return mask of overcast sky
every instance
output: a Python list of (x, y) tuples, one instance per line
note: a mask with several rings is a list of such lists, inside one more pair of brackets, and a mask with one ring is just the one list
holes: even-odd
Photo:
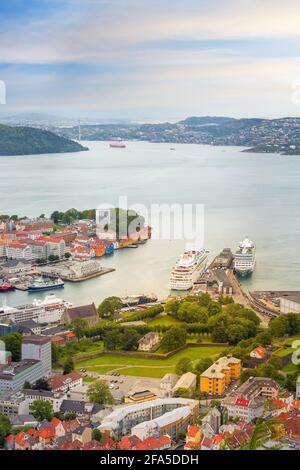
[(191, 115), (261, 116), (274, 117), (290, 115), (299, 116), (300, 105), (293, 103), (293, 87), (300, 87), (300, 0), (80, 0), (0, 0), (0, 80), (5, 81), (7, 88), (7, 106), (0, 105), (0, 112), (43, 112), (76, 116), (92, 116), (106, 118), (124, 118), (149, 121), (176, 120)]

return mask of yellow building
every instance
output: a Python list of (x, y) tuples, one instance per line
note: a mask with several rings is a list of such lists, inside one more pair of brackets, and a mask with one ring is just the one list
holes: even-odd
[(236, 380), (240, 377), (241, 369), (241, 361), (238, 359), (231, 356), (226, 356), (221, 358), (208, 368), (205, 372), (201, 374), (200, 379), (200, 391), (208, 393), (210, 395), (223, 395), (227, 387), (231, 382), (232, 380)]

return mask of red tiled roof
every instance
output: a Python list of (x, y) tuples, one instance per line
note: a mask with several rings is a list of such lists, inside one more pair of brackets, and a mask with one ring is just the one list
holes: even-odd
[(202, 439), (201, 448), (202, 446), (204, 447), (211, 448), (213, 445), (213, 440), (211, 438), (205, 437), (204, 437), (203, 441)]
[(167, 445), (171, 445), (171, 438), (167, 436), (162, 436), (158, 439), (154, 437), (150, 436), (136, 446), (136, 450), (156, 450), (166, 446)]
[(200, 430), (200, 428), (196, 425), (190, 425), (187, 433), (187, 437), (195, 437)]
[(92, 441), (83, 445), (82, 450), (92, 451), (93, 450), (100, 451), (98, 450), (103, 450), (102, 445), (101, 443), (95, 440), (92, 440)]
[(76, 371), (74, 371), (70, 373), (65, 375), (57, 375), (49, 379), (48, 382), (50, 388), (55, 391), (71, 383), (80, 379), (81, 378), (81, 374)]
[(129, 450), (135, 448), (140, 442), (141, 444), (141, 439), (134, 435), (132, 436), (126, 436), (121, 439), (119, 443), (119, 448), (123, 450)]
[(63, 451), (76, 450), (81, 450), (83, 447), (82, 443), (80, 441), (76, 440), (73, 441), (69, 441), (64, 443), (59, 446), (59, 450)]
[(255, 353), (262, 358), (264, 357), (266, 353), (266, 349), (261, 346), (259, 346), (253, 350), (252, 353)]
[(19, 446), (25, 448), (30, 448), (31, 446), (31, 445), (28, 441), (28, 440), (30, 437), (27, 433), (23, 432), (21, 432), (15, 436), (15, 443)]
[(53, 439), (55, 436), (55, 430), (54, 426), (50, 426), (46, 428), (41, 428), (43, 429), (39, 430), (39, 437), (45, 439)]
[(78, 419), (73, 419), (75, 420), (65, 421), (62, 423), (66, 433), (75, 431), (78, 427), (79, 427), (80, 423)]
[(294, 400), (292, 403), (292, 407), (295, 408), (300, 408), (300, 401), (298, 400)]
[(276, 409), (279, 409), (288, 408), (288, 404), (279, 399), (274, 399), (272, 402)]
[(5, 439), (5, 442), (14, 442), (15, 440), (15, 436), (12, 434), (8, 435)]
[(54, 424), (52, 425), (56, 427), (57, 426), (60, 424), (62, 424), (62, 421), (59, 419), (55, 417), (53, 419), (52, 417), (51, 423)]

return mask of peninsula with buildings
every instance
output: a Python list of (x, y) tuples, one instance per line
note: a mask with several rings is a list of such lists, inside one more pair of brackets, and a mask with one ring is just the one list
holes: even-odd
[[(129, 141), (134, 140), (162, 143), (183, 144), (204, 144), (220, 146), (238, 146), (247, 148), (246, 152), (269, 153), (277, 153), (285, 155), (300, 155), (300, 140), (299, 136), (300, 118), (296, 117), (289, 117), (276, 119), (246, 118), (237, 119), (229, 117), (190, 117), (184, 120), (173, 123), (168, 122), (151, 124), (145, 123), (105, 124), (81, 125), (81, 135), (83, 140), (94, 141), (121, 139)], [(78, 126), (54, 127), (53, 131), (62, 136), (73, 139), (78, 137)]]

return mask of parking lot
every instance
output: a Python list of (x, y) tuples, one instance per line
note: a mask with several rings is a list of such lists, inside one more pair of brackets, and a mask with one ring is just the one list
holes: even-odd
[[(125, 376), (120, 374), (114, 373), (103, 375), (83, 369), (82, 368), (82, 372), (84, 376), (96, 379), (100, 379), (106, 381), (115, 400), (118, 401), (122, 398), (129, 393), (133, 393), (139, 391), (149, 390), (154, 393), (160, 397), (161, 396), (160, 387), (160, 383), (161, 379), (145, 377)], [(84, 386), (87, 389), (89, 385), (87, 382)]]

